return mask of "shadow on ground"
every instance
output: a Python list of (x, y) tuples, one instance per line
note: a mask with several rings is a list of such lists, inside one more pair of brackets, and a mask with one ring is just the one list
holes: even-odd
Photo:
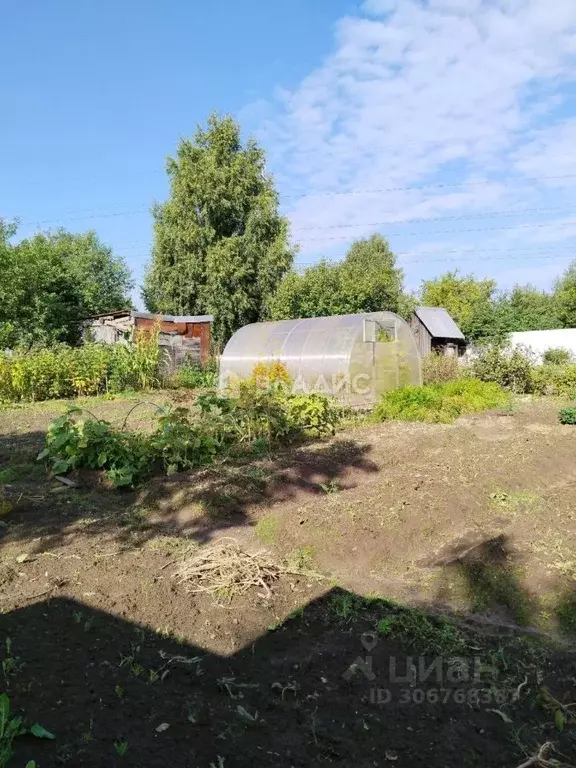
[(312, 494), (325, 493), (325, 484), (336, 483), (342, 489), (353, 487), (357, 476), (378, 471), (378, 467), (369, 457), (371, 445), (337, 439), (321, 444), (280, 449), (257, 461), (251, 456), (170, 477), (153, 477), (137, 491), (115, 491), (104, 488), (101, 473), (83, 473), (75, 478), (79, 487), (68, 487), (50, 477), (36, 458), (43, 441), (43, 432), (0, 435), (0, 466), (6, 467), (4, 478), (0, 475), (4, 498), (13, 507), (10, 515), (5, 517), (0, 533), (4, 540), (23, 541), (38, 538), (42, 552), (55, 547), (80, 527), (83, 534), (108, 534), (129, 545), (140, 544), (160, 533), (188, 537), (203, 543), (230, 526), (250, 525), (249, 508), (255, 505), (270, 505)]
[[(66, 598), (56, 598), (2, 615), (4, 647), (4, 681), (14, 709), (56, 734), (54, 742), (22, 737), (16, 744), (15, 766), (33, 759), (43, 768), (57, 765), (221, 768), (313, 766), (334, 765), (363, 768), (389, 764), (441, 768), (516, 766), (546, 740), (553, 741), (559, 754), (569, 755), (576, 743), (568, 722), (563, 732), (554, 728), (554, 708), (565, 702), (576, 667), (574, 658), (557, 650), (512, 638), (507, 640), (466, 635), (444, 622), (334, 589), (232, 657), (224, 658)], [(542, 701), (542, 691), (549, 691), (552, 698)]]

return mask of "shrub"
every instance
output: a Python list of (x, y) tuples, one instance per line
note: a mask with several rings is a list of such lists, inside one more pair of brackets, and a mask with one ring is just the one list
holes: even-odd
[(176, 408), (159, 412), (156, 430), (150, 435), (117, 429), (105, 421), (93, 418), (83, 419), (81, 408), (71, 408), (62, 416), (53, 421), (47, 434), (45, 448), (38, 458), (48, 461), (54, 473), (65, 473), (70, 470), (83, 468), (103, 470), (114, 487), (136, 485), (158, 465), (167, 475), (212, 463), (216, 457), (224, 455), (240, 443), (248, 443), (261, 451), (263, 442), (280, 441), (304, 434), (317, 436), (334, 431), (339, 413), (337, 408), (323, 395), (287, 395), (281, 392), (264, 392), (249, 382), (242, 387), (236, 399), (209, 392), (199, 395), (190, 408)]
[(529, 393), (533, 391), (533, 375), (536, 365), (536, 361), (532, 352), (526, 348), (517, 347), (513, 349), (496, 345), (484, 347), (472, 360), (469, 367), (469, 373), (472, 377), (485, 382), (493, 382), (508, 390), (518, 393)]
[(567, 407), (559, 410), (559, 420), (561, 424), (567, 424), (572, 425), (576, 424), (576, 407)]
[(149, 468), (149, 460), (147, 440), (145, 436), (134, 432), (116, 430), (108, 422), (93, 418), (84, 420), (80, 418), (82, 410), (77, 408), (70, 408), (66, 413), (52, 422), (47, 433), (45, 447), (38, 457), (39, 460), (46, 459), (51, 463), (53, 474), (64, 474), (72, 469), (84, 468), (105, 470), (110, 481), (116, 487), (133, 485), (145, 475)]
[(182, 366), (175, 374), (173, 380), (173, 386), (194, 389), (210, 388), (218, 386), (218, 364), (216, 360), (211, 360), (203, 365), (196, 363), (188, 363)]
[(456, 356), (447, 356), (436, 353), (432, 353), (423, 359), (422, 364), (422, 375), (424, 384), (433, 384), (456, 380), (462, 377), (463, 369)]
[(286, 396), (285, 407), (289, 428), (294, 431), (299, 431), (312, 436), (320, 436), (328, 434), (333, 434), (340, 419), (341, 409), (329, 398), (319, 394), (313, 393), (309, 394), (297, 394)]
[(509, 401), (509, 397), (498, 384), (491, 382), (483, 382), (472, 379), (464, 379), (441, 384), (426, 385), (421, 387), (412, 386), (386, 392), (382, 395), (374, 413), (374, 418), (378, 421), (393, 419), (408, 421), (440, 422), (445, 423), (453, 421), (461, 415), (478, 412), (504, 405)]
[(61, 345), (51, 348), (16, 351), (12, 356), (0, 355), (0, 400), (9, 402), (20, 401), (31, 401), (101, 394), (108, 391), (116, 392), (128, 389), (140, 390), (156, 387), (162, 383), (159, 371), (160, 353), (156, 334), (140, 333), (132, 345), (112, 345), (88, 343), (78, 348)]
[(543, 357), (543, 363), (547, 365), (562, 365), (574, 362), (574, 359), (571, 351), (565, 348), (557, 347), (559, 348), (550, 348), (545, 351)]
[(536, 394), (565, 396), (570, 397), (576, 395), (576, 364), (567, 364), (559, 365), (547, 364), (535, 368), (532, 375), (533, 381), (533, 390)]

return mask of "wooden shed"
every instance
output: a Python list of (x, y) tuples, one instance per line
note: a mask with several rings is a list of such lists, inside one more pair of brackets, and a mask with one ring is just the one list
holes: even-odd
[(465, 355), (467, 343), (463, 334), (445, 308), (436, 307), (417, 307), (412, 316), (410, 324), (421, 358), (423, 358), (432, 353), (442, 354), (447, 356), (452, 355), (460, 357)]
[(103, 343), (128, 343), (134, 340), (136, 332), (143, 329), (152, 329), (159, 324), (159, 344), (163, 352), (163, 364), (168, 369), (174, 370), (187, 361), (201, 363), (205, 363), (210, 355), (210, 347), (212, 315), (160, 315), (130, 310), (120, 310), (86, 318), (83, 323), (84, 338)]

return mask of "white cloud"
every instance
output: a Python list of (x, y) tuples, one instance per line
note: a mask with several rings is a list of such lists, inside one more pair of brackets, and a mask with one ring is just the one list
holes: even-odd
[[(576, 2), (570, 0), (414, 0), (366, 0), (359, 15), (341, 18), (335, 28), (334, 52), (294, 89), (280, 91), (275, 115), (262, 121), (262, 136), (271, 151), (272, 163), (284, 192), (302, 193), (301, 197), (283, 198), (304, 256), (345, 251), (348, 236), (368, 235), (375, 227), (311, 231), (306, 228), (397, 221), (406, 219), (508, 211), (515, 208), (563, 206), (570, 190), (576, 190), (576, 177), (561, 184), (527, 182), (527, 178), (576, 173), (576, 130), (575, 103), (569, 103), (568, 87), (576, 80)], [(453, 240), (459, 245), (475, 246), (483, 239), (482, 234), (456, 235)], [(417, 244), (412, 235), (406, 240), (401, 234), (390, 239), (399, 252)], [(383, 232), (411, 232), (418, 228), (410, 223), (377, 227)], [(448, 222), (423, 225), (426, 231), (451, 229)], [(432, 186), (462, 182), (469, 185), (450, 187)], [(537, 240), (525, 229), (526, 242)], [(531, 215), (525, 223), (540, 221)], [(465, 221), (454, 229), (467, 228)], [(359, 190), (387, 190), (365, 193)]]

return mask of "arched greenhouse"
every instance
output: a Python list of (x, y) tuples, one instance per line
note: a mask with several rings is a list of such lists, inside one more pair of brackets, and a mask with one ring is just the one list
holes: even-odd
[(342, 402), (354, 406), (367, 406), (373, 404), (384, 391), (404, 386), (421, 384), (420, 358), (410, 327), (402, 318), (390, 312), (374, 312), (370, 313), (257, 323), (245, 326), (237, 331), (228, 342), (220, 360), (220, 388), (226, 389), (238, 381), (252, 377), (256, 365), (279, 362), (284, 365), (292, 380), (293, 392), (317, 392), (335, 396)]

